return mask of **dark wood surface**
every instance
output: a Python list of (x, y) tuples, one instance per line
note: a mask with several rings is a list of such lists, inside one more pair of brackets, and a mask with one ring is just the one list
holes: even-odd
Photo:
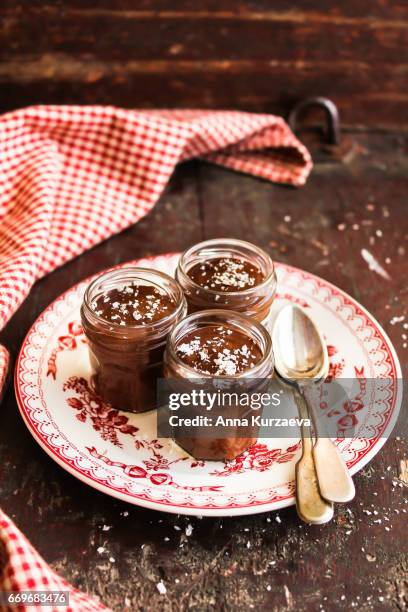
[(190, 0), (102, 0), (2, 0), (0, 8), (0, 111), (30, 104), (50, 103), (111, 104), (128, 107), (177, 107), (238, 108), (251, 111), (287, 113), (288, 109), (302, 97), (319, 95), (332, 98), (340, 109), (344, 125), (408, 127), (408, 5), (405, 1), (387, 0), (344, 0), (340, 2), (269, 0), (208, 0), (195, 3)]
[[(366, 468), (355, 477), (357, 498), (346, 506), (338, 506), (332, 524), (314, 528), (300, 523), (293, 507), (282, 511), (238, 518), (188, 518), (146, 510), (114, 500), (86, 486), (62, 470), (35, 443), (20, 418), (11, 386), (1, 406), (0, 451), (0, 503), (55, 570), (81, 589), (98, 596), (115, 610), (301, 610), (404, 610), (407, 604), (407, 488), (400, 479), (400, 461), (408, 456), (406, 410), (392, 439)], [(300, 266), (331, 281), (361, 301), (382, 324), (394, 342), (406, 375), (408, 351), (402, 323), (391, 324), (393, 317), (408, 316), (408, 239), (406, 139), (392, 133), (384, 135), (350, 134), (355, 152), (348, 164), (327, 160), (317, 165), (306, 187), (297, 191), (193, 161), (179, 168), (166, 192), (151, 214), (133, 227), (73, 261), (40, 281), (0, 337), (15, 357), (26, 331), (40, 312), (58, 294), (86, 276), (113, 264), (146, 255), (180, 250), (201, 239), (228, 235), (256, 242), (278, 260)], [(390, 271), (389, 283), (368, 269), (359, 252), (365, 247)], [(162, 578), (168, 593), (160, 596), (155, 585)], [(194, 526), (191, 537), (184, 534), (187, 524)]]

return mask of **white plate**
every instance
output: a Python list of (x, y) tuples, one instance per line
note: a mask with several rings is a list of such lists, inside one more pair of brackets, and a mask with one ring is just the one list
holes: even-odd
[[(58, 298), (42, 313), (30, 330), (21, 348), (15, 371), (15, 390), (21, 414), (35, 439), (54, 460), (77, 478), (103, 492), (136, 505), (179, 514), (218, 516), (249, 514), (279, 509), (294, 503), (294, 466), (300, 451), (299, 439), (287, 440), (260, 439), (256, 445), (237, 459), (227, 464), (220, 462), (196, 462), (170, 440), (155, 440), (155, 416), (153, 412), (137, 415), (113, 411), (93, 395), (88, 385), (89, 369), (87, 349), (80, 324), (79, 309), (88, 279)], [(352, 474), (357, 472), (380, 450), (396, 421), (401, 401), (400, 379), (401, 369), (394, 349), (384, 331), (368, 312), (349, 296), (328, 282), (301, 270), (277, 263), (278, 294), (273, 307), (274, 314), (289, 300), (306, 307), (318, 324), (329, 346), (332, 376), (348, 378), (384, 378), (384, 392), (368, 401), (363, 410), (355, 413), (359, 426), (370, 427), (375, 434), (371, 439), (355, 437), (338, 443)], [(139, 260), (137, 264), (173, 274), (178, 260), (178, 254)], [(350, 416), (336, 412), (331, 418), (344, 419)]]

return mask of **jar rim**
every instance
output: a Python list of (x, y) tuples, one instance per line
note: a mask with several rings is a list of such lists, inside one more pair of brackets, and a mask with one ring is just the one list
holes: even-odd
[[(85, 291), (83, 299), (83, 305), (86, 309), (99, 324), (107, 326), (113, 331), (118, 331), (122, 333), (132, 330), (138, 330), (142, 329), (147, 331), (156, 329), (169, 323), (181, 313), (186, 307), (186, 300), (181, 288), (174, 278), (165, 273), (158, 270), (136, 266), (125, 266), (123, 267), (107, 270), (99, 275), (90, 282)], [(155, 277), (170, 284), (176, 295), (176, 307), (173, 311), (161, 318), (153, 322), (149, 322), (142, 325), (135, 322), (135, 324), (122, 326), (114, 321), (108, 321), (94, 311), (90, 308), (91, 296), (92, 291), (98, 283), (107, 279), (114, 277), (119, 279), (127, 273), (135, 274), (136, 279), (144, 280), (153, 283), (147, 278), (147, 275)], [(158, 286), (166, 291), (167, 295), (170, 294), (158, 282)], [(125, 282), (130, 279), (124, 279), (123, 282)]]
[[(261, 248), (249, 242), (240, 239), (228, 238), (217, 238), (203, 241), (190, 247), (183, 252), (180, 257), (177, 268), (177, 274), (180, 273), (184, 280), (191, 284), (194, 288), (199, 290), (204, 293), (215, 295), (242, 296), (243, 298), (258, 292), (268, 285), (272, 280), (276, 280), (275, 268), (273, 260), (267, 252)], [(185, 259), (201, 249), (207, 247), (216, 246), (223, 245), (233, 247), (245, 247), (264, 259), (266, 263), (270, 268), (269, 272), (262, 282), (250, 288), (239, 291), (228, 291), (222, 292), (212, 289), (208, 289), (203, 287), (194, 281), (187, 273), (185, 266)]]
[[(267, 330), (261, 323), (254, 319), (241, 313), (224, 309), (208, 309), (193, 313), (182, 319), (174, 326), (168, 337), (166, 347), (166, 353), (179, 365), (184, 368), (196, 378), (214, 378), (237, 379), (243, 378), (249, 376), (256, 378), (256, 374), (270, 361), (272, 362), (272, 371), (274, 367), (274, 359), (272, 341), (271, 337)], [(225, 376), (221, 375), (215, 376), (211, 374), (201, 372), (188, 365), (179, 358), (175, 350), (176, 343), (175, 339), (181, 327), (193, 321), (209, 319), (207, 325), (216, 325), (218, 321), (210, 322), (217, 317), (225, 318), (225, 323), (229, 323), (234, 326), (234, 322), (240, 323), (247, 327), (251, 327), (256, 330), (257, 334), (263, 338), (265, 343), (265, 347), (259, 347), (263, 352), (261, 360), (252, 368), (238, 374)]]

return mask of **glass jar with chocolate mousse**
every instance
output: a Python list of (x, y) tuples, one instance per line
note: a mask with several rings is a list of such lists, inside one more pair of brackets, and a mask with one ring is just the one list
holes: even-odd
[(277, 282), (273, 261), (267, 253), (253, 244), (238, 239), (214, 239), (202, 242), (193, 246), (185, 251), (180, 258), (176, 273), (176, 278), (186, 295), (189, 313), (207, 309), (226, 309), (246, 314), (267, 325), (271, 307), (275, 295)]
[[(206, 415), (211, 417), (210, 427), (203, 430), (193, 425), (193, 429), (174, 428), (171, 433), (176, 442), (196, 459), (215, 460), (232, 460), (257, 442), (259, 427), (251, 422), (252, 412), (251, 407), (236, 400), (235, 392), (248, 394), (267, 392), (274, 369), (274, 362), (271, 338), (265, 327), (255, 320), (239, 313), (222, 310), (207, 310), (190, 315), (177, 324), (168, 338), (164, 360), (164, 374), (169, 387), (173, 391), (192, 394), (201, 390), (217, 395), (217, 408), (208, 413), (208, 408), (200, 404), (193, 407), (189, 404), (183, 414), (200, 417)], [(233, 419), (227, 429), (223, 428), (221, 437), (218, 428), (214, 427), (217, 414), (222, 414), (224, 420)], [(246, 418), (249, 422), (243, 425)]]
[(88, 343), (91, 367), (92, 385), (97, 393), (114, 408), (137, 413), (156, 408), (156, 382), (162, 375), (163, 355), (168, 334), (174, 326), (186, 313), (186, 301), (178, 284), (169, 276), (161, 272), (133, 266), (109, 271), (96, 278), (87, 288), (81, 309), (82, 326)]

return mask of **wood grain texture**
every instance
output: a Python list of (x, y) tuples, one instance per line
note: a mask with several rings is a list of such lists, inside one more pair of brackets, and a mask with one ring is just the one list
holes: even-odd
[[(13, 81), (0, 77), (2, 111), (33, 104), (110, 104), (128, 108), (170, 108), (179, 107), (236, 109), (255, 112), (264, 112), (287, 115), (288, 111), (297, 101), (305, 96), (313, 96), (316, 91), (325, 92), (338, 105), (343, 125), (401, 130), (408, 130), (408, 94), (387, 92), (387, 83), (393, 82), (391, 77), (384, 81), (384, 92), (377, 80), (376, 91), (367, 92), (361, 85), (371, 77), (360, 74), (354, 86), (362, 91), (356, 94), (343, 68), (324, 69), (326, 74), (317, 73), (314, 69), (297, 69), (296, 73), (281, 66), (257, 73), (250, 67), (244, 71), (234, 72), (228, 63), (221, 63), (213, 69), (197, 70), (193, 67), (162, 64), (160, 71), (157, 64), (147, 73), (145, 65), (140, 69), (136, 66), (123, 74), (123, 67), (119, 62), (116, 69), (106, 76), (106, 65), (78, 63), (75, 78), (61, 78), (62, 68), (72, 73), (72, 63), (66, 67), (57, 61), (45, 57), (40, 60), (41, 68), (45, 65), (45, 73), (34, 80), (29, 76), (26, 80), (28, 62), (15, 67), (15, 74), (21, 69), (24, 76)], [(271, 97), (271, 91), (279, 91), (285, 81), (285, 91)], [(353, 93), (349, 95), (346, 91), (350, 86)], [(374, 68), (369, 68), (369, 74), (376, 72)], [(32, 67), (35, 74), (37, 65)]]
[[(407, 505), (406, 486), (400, 479), (401, 461), (408, 458), (406, 402), (397, 429), (376, 458), (354, 478), (358, 495), (351, 504), (337, 506), (333, 523), (316, 528), (299, 524), (294, 508), (242, 518), (203, 519), (183, 517), (136, 508), (98, 493), (61, 470), (35, 443), (20, 418), (11, 387), (1, 407), (0, 448), (0, 496), (2, 505), (53, 567), (77, 586), (99, 596), (116, 611), (202, 611), (254, 609), (267, 612), (326, 610), (403, 611), (407, 603)], [(81, 279), (108, 266), (146, 255), (180, 250), (201, 239), (228, 235), (256, 242), (278, 260), (300, 266), (331, 281), (360, 300), (382, 324), (396, 347), (406, 377), (408, 373), (407, 347), (402, 323), (392, 324), (393, 317), (408, 316), (408, 217), (406, 213), (406, 194), (408, 186), (407, 141), (402, 135), (351, 134), (355, 149), (346, 165), (327, 159), (317, 165), (306, 187), (297, 191), (194, 161), (179, 168), (160, 202), (149, 215), (133, 227), (84, 254), (40, 281), (0, 337), (16, 356), (23, 337), (36, 317), (57, 295)], [(361, 255), (361, 248), (367, 248), (391, 274), (389, 283), (369, 270)], [(162, 578), (168, 592), (160, 596), (155, 585)], [(194, 528), (191, 537), (184, 532), (189, 523)]]
[(86, 54), (101, 61), (111, 62), (116, 59), (147, 60), (185, 60), (308, 61), (336, 62), (346, 60), (363, 62), (400, 63), (403, 46), (407, 41), (408, 23), (397, 20), (385, 23), (368, 20), (340, 24), (330, 19), (296, 19), (291, 13), (280, 16), (279, 20), (261, 18), (252, 20), (249, 15), (235, 15), (231, 13), (173, 14), (137, 11), (130, 14), (118, 11), (84, 10), (48, 11), (29, 8), (16, 18), (8, 12), (0, 30), (0, 45), (10, 58), (31, 53), (34, 49), (36, 55), (50, 52), (59, 53)]
[(237, 15), (244, 15), (257, 16), (290, 14), (295, 17), (299, 15), (311, 16), (323, 14), (334, 20), (355, 19), (389, 19), (391, 12), (395, 19), (406, 19), (408, 10), (404, 0), (356, 0), (352, 3), (348, 0), (340, 4), (332, 0), (325, 3), (323, 12), (322, 3), (317, 0), (303, 0), (295, 4), (289, 0), (276, 0), (272, 3), (268, 0), (203, 0), (196, 6), (189, 0), (140, 0), (136, 3), (132, 0), (98, 0), (97, 7), (94, 0), (17, 0), (3, 0), (2, 4), (6, 8), (15, 8), (22, 10), (32, 7), (50, 10), (57, 8), (62, 10), (75, 9), (105, 11), (124, 11), (134, 13), (143, 13), (200, 14), (208, 12), (219, 14), (227, 13)]
[(174, 3), (156, 0), (134, 3), (129, 0), (93, 2), (73, 0), (63, 2), (13, 2), (6, 0), (0, 8), (0, 110), (8, 110), (25, 105), (43, 103), (105, 103), (128, 107), (175, 107), (238, 108), (253, 111), (287, 113), (291, 104), (306, 96), (319, 95), (330, 97), (338, 104), (344, 123), (352, 125), (395, 127), (408, 127), (408, 9), (406, 3), (379, 2), (333, 3), (323, 8), (321, 2), (311, 0), (294, 5), (288, 2), (240, 1), (202, 2), (196, 9), (187, 1)]

